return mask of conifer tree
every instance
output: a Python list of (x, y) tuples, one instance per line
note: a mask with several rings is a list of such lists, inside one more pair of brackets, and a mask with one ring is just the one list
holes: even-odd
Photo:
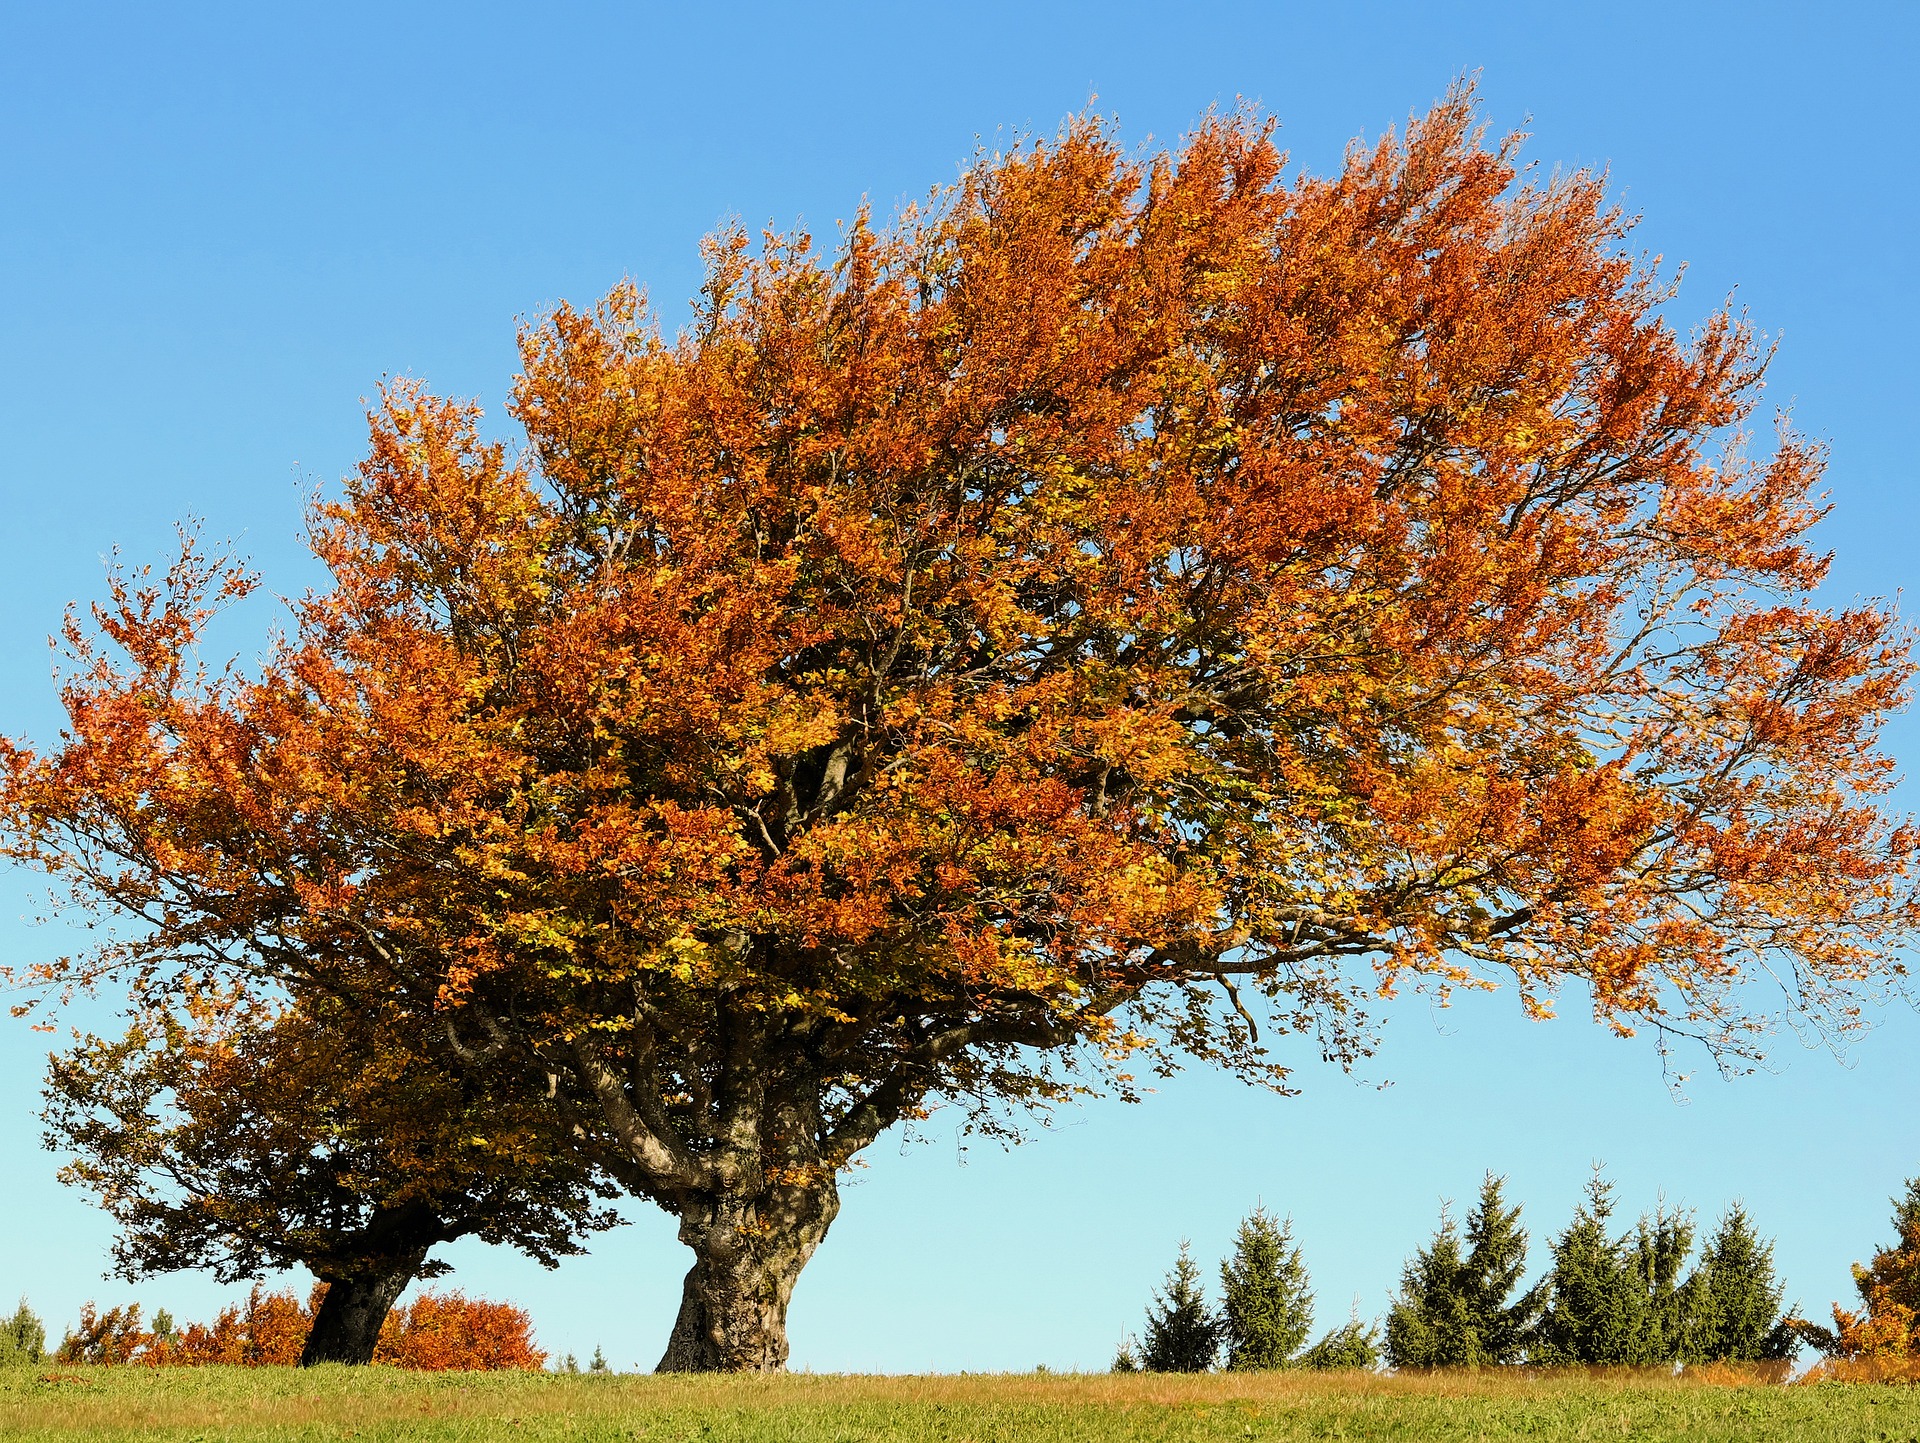
[(1313, 1300), (1309, 1276), (1291, 1234), (1291, 1219), (1277, 1221), (1262, 1207), (1258, 1207), (1239, 1224), (1233, 1257), (1221, 1264), (1222, 1299), (1221, 1324), (1229, 1368), (1240, 1370), (1272, 1370), (1289, 1366), (1307, 1338), (1312, 1324)]
[(1544, 1309), (1528, 1351), (1529, 1361), (1553, 1366), (1627, 1362), (1644, 1327), (1644, 1301), (1622, 1244), (1608, 1230), (1614, 1209), (1613, 1187), (1596, 1168), (1587, 1185), (1586, 1196), (1565, 1231), (1552, 1244), (1553, 1261), (1544, 1292)]
[(1648, 1366), (1676, 1361), (1685, 1355), (1694, 1288), (1679, 1279), (1692, 1245), (1694, 1230), (1689, 1215), (1660, 1208), (1650, 1217), (1643, 1216), (1630, 1235), (1615, 1237), (1608, 1228), (1613, 1214), (1613, 1188), (1597, 1167), (1571, 1223), (1553, 1245), (1553, 1264), (1540, 1292), (1543, 1310), (1528, 1347), (1528, 1361), (1550, 1365), (1609, 1365)]
[(1401, 1290), (1390, 1306), (1386, 1329), (1386, 1353), (1396, 1367), (1485, 1366), (1518, 1361), (1540, 1306), (1538, 1289), (1508, 1302), (1525, 1269), (1528, 1237), (1519, 1224), (1520, 1208), (1503, 1203), (1504, 1179), (1487, 1173), (1463, 1238), (1445, 1209), (1435, 1239), (1406, 1264)]
[(44, 1360), (46, 1351), (46, 1335), (44, 1325), (22, 1297), (13, 1317), (0, 1320), (0, 1366), (12, 1364), (35, 1364)]
[(1466, 1300), (1458, 1285), (1463, 1268), (1458, 1231), (1449, 1210), (1444, 1205), (1439, 1226), (1429, 1246), (1416, 1252), (1404, 1267), (1400, 1292), (1391, 1301), (1386, 1322), (1386, 1354), (1394, 1368), (1419, 1369), (1462, 1364), (1466, 1361), (1464, 1342), (1472, 1331)]
[(1743, 1205), (1736, 1203), (1725, 1212), (1708, 1240), (1689, 1285), (1693, 1313), (1685, 1350), (1687, 1361), (1750, 1361), (1787, 1358), (1795, 1348), (1794, 1312), (1780, 1313), (1784, 1289), (1775, 1276), (1772, 1241), (1760, 1239)]
[(1360, 1322), (1356, 1308), (1348, 1322), (1330, 1331), (1298, 1357), (1294, 1366), (1312, 1370), (1370, 1370), (1378, 1367), (1382, 1357), (1381, 1341), (1377, 1327)]
[(1698, 1277), (1681, 1282), (1681, 1274), (1692, 1248), (1695, 1230), (1689, 1213), (1667, 1211), (1662, 1203), (1651, 1217), (1643, 1215), (1626, 1250), (1631, 1272), (1638, 1286), (1641, 1303), (1640, 1327), (1620, 1361), (1641, 1366), (1681, 1361), (1686, 1355), (1692, 1326)]
[(1530, 1290), (1517, 1299), (1511, 1297), (1525, 1273), (1529, 1238), (1520, 1224), (1521, 1205), (1505, 1206), (1503, 1195), (1505, 1179), (1488, 1172), (1483, 1178), (1480, 1196), (1467, 1221), (1465, 1237), (1468, 1249), (1463, 1287), (1474, 1330), (1473, 1366), (1510, 1364), (1520, 1360), (1541, 1309), (1541, 1288)]
[(1157, 1372), (1203, 1372), (1211, 1368), (1219, 1351), (1221, 1324), (1205, 1301), (1199, 1268), (1192, 1258), (1189, 1244), (1183, 1240), (1174, 1266), (1149, 1307), (1141, 1362), (1145, 1370)]

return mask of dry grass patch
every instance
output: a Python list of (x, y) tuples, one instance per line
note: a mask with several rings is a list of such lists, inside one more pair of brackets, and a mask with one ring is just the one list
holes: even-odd
[(1920, 1389), (1866, 1385), (1780, 1386), (1751, 1371), (1721, 1370), (1701, 1378), (1628, 1371), (1546, 1374), (1502, 1371), (1416, 1375), (1316, 1374), (1171, 1376), (1049, 1375), (698, 1377), (604, 1377), (543, 1374), (411, 1374), (388, 1369), (64, 1368), (0, 1373), (0, 1436), (53, 1439), (551, 1439), (740, 1440), (744, 1443), (847, 1443), (854, 1440), (934, 1440), (938, 1443), (1144, 1443), (1165, 1440), (1425, 1440), (1648, 1439), (1920, 1440)]

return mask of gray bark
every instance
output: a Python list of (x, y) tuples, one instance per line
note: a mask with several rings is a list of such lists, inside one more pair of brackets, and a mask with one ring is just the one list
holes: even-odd
[(693, 1250), (696, 1260), (684, 1279), (682, 1301), (667, 1348), (656, 1372), (765, 1372), (783, 1370), (788, 1360), (787, 1310), (801, 1271), (825, 1237), (839, 1207), (837, 1183), (829, 1174), (802, 1187), (780, 1186), (751, 1201), (732, 1198), (688, 1202), (681, 1212), (680, 1239)]
[(302, 1367), (324, 1363), (371, 1364), (385, 1319), (417, 1271), (417, 1264), (330, 1281), (299, 1362)]

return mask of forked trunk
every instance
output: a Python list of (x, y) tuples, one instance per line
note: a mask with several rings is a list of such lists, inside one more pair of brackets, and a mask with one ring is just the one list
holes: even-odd
[(783, 1370), (788, 1359), (787, 1310), (800, 1273), (826, 1235), (840, 1204), (832, 1177), (804, 1188), (781, 1187), (756, 1200), (722, 1199), (689, 1203), (681, 1213), (680, 1237), (694, 1252), (696, 1260), (684, 1279), (682, 1302), (666, 1351), (656, 1368), (660, 1372), (759, 1372)]
[(300, 1360), (300, 1367), (329, 1362), (362, 1365), (372, 1363), (382, 1327), (393, 1306), (414, 1276), (415, 1268), (400, 1268), (329, 1281)]

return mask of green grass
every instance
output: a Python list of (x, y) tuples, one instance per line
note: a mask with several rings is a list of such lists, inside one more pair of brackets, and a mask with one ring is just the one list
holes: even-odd
[(537, 1439), (751, 1440), (757, 1443), (850, 1443), (854, 1440), (913, 1440), (917, 1443), (1051, 1443), (1055, 1440), (1489, 1440), (1548, 1439), (1719, 1440), (1920, 1440), (1920, 1388), (1886, 1385), (1728, 1386), (1643, 1375), (1439, 1375), (1396, 1379), (1369, 1375), (1165, 1376), (962, 1375), (955, 1377), (841, 1377), (715, 1378), (562, 1376), (547, 1374), (422, 1375), (382, 1369), (147, 1369), (51, 1367), (0, 1371), (0, 1437), (61, 1439)]

